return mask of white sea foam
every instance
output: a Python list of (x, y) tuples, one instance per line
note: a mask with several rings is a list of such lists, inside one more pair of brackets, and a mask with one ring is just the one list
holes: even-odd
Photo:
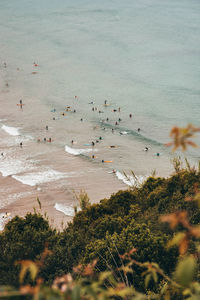
[(13, 175), (12, 177), (18, 181), (19, 181), (24, 184), (28, 185), (33, 186), (44, 183), (58, 180), (60, 179), (69, 177), (69, 174), (65, 173), (63, 173), (53, 170), (49, 169), (49, 170), (32, 173), (28, 173), (23, 175)]
[(15, 136), (16, 136), (20, 135), (19, 129), (14, 127), (11, 127), (4, 125), (3, 124), (1, 128), (10, 135)]
[(92, 149), (77, 149), (71, 148), (66, 145), (65, 147), (65, 151), (73, 155), (76, 155), (85, 154), (89, 153), (93, 151), (98, 151), (95, 149), (96, 150)]
[(65, 204), (56, 203), (54, 207), (55, 209), (63, 213), (68, 216), (72, 216), (72, 218), (75, 214), (74, 209), (73, 207), (64, 205)]
[(120, 131), (120, 135), (127, 135), (129, 133), (126, 131)]
[(11, 216), (5, 213), (0, 213), (0, 230), (1, 232), (4, 228), (6, 222), (7, 223), (11, 218)]
[(130, 175), (125, 175), (121, 173), (118, 171), (115, 173), (118, 179), (123, 181), (126, 185), (131, 186), (135, 186), (137, 187), (144, 183), (147, 178), (147, 176), (137, 175), (134, 176)]
[(30, 164), (32, 163), (25, 160), (21, 160), (6, 156), (0, 159), (0, 171), (2, 175), (3, 176), (5, 177), (10, 175), (14, 175), (25, 171), (30, 170), (34, 168), (33, 164)]

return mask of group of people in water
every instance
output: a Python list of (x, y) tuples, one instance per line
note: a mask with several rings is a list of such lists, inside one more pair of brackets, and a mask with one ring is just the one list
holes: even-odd
[[(52, 142), (52, 138), (50, 137), (48, 138), (44, 137), (43, 139), (39, 138), (37, 140), (38, 143), (42, 142), (46, 143), (46, 142), (50, 143)], [(76, 113), (76, 109), (72, 109), (71, 106), (67, 106), (65, 110), (67, 112), (71, 112)], [(102, 141), (102, 137), (100, 135), (99, 139), (95, 139), (97, 140), (91, 142), (91, 146), (94, 147), (97, 142), (98, 144), (101, 139)], [(112, 109), (112, 112), (116, 113), (117, 112), (121, 113), (121, 109), (119, 106), (116, 110), (116, 108)], [(98, 109), (98, 108), (93, 106), (92, 109), (92, 111), (97, 111), (100, 113), (104, 113), (103, 111), (99, 110)], [(119, 125), (119, 123), (123, 120), (119, 116), (117, 121), (115, 121), (115, 126)], [(22, 101), (22, 99), (20, 99), (18, 104), (20, 107), (21, 110), (24, 104)], [(110, 106), (110, 105), (107, 100), (105, 100), (103, 105), (106, 107)], [(146, 146), (143, 150), (146, 152), (149, 151), (150, 148)], [(101, 121), (104, 123), (106, 119), (106, 122), (109, 122), (109, 118), (108, 117), (104, 120)], [(73, 139), (72, 138), (71, 142), (72, 146), (75, 143)], [(78, 96), (74, 96), (74, 100), (78, 100)], [(132, 118), (132, 114), (130, 112), (129, 116), (130, 120)], [(111, 128), (111, 132), (113, 133), (115, 132), (114, 128)], [(55, 108), (50, 111), (56, 113), (56, 110)], [(140, 133), (141, 129), (139, 128), (138, 127), (137, 132)], [(92, 105), (96, 102), (92, 101), (88, 104), (92, 104)], [(46, 130), (47, 132), (49, 128), (47, 124), (46, 126)], [(21, 141), (20, 143), (20, 147), (21, 149), (23, 145)], [(155, 153), (156, 156), (160, 156), (160, 153)], [(60, 114), (64, 116), (65, 114), (65, 112), (64, 112)], [(120, 135), (123, 135), (124, 133), (120, 131)], [(96, 158), (93, 154), (92, 157), (93, 159)], [(81, 118), (80, 121), (83, 122), (83, 118)], [(111, 148), (113, 148), (116, 146), (112, 145)], [(54, 118), (53, 116), (53, 120), (56, 120), (55, 116)], [(103, 129), (106, 130), (105, 126)], [(102, 160), (102, 164), (104, 161), (105, 160)]]

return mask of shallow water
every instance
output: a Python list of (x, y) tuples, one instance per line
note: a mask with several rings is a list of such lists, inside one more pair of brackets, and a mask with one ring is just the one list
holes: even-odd
[[(69, 169), (60, 173), (57, 169), (57, 159), (56, 151), (64, 150), (67, 160), (71, 161), (76, 156), (87, 162), (89, 170), (97, 172), (94, 176), (98, 181), (98, 167), (107, 173), (118, 169), (118, 175), (131, 170), (138, 176), (147, 176), (156, 168), (158, 174), (167, 176), (171, 171), (170, 160), (172, 156), (163, 144), (167, 142), (170, 128), (174, 125), (184, 126), (190, 122), (199, 126), (200, 96), (199, 82), (200, 74), (200, 40), (199, 36), (200, 22), (199, 14), (200, 4), (198, 0), (171, 0), (163, 2), (157, 0), (123, 1), (81, 1), (57, 0), (47, 1), (15, 0), (5, 1), (1, 0), (0, 21), (1, 42), (0, 46), (1, 72), (1, 101), (8, 109), (0, 112), (2, 141), (0, 149), (7, 154), (6, 159), (0, 161), (0, 172), (5, 175), (13, 175), (15, 179), (32, 185), (51, 181), (56, 173), (55, 179), (64, 178), (73, 170)], [(199, 150), (194, 149), (186, 154), (195, 165), (200, 157)], [(22, 139), (24, 151), (16, 154), (16, 147)], [(54, 161), (47, 161), (53, 148), (55, 156)], [(44, 137), (52, 137), (52, 143), (43, 143)], [(15, 105), (23, 98), (23, 110)], [(38, 163), (37, 161), (42, 152), (46, 156)], [(64, 111), (67, 106), (71, 106), (71, 111)], [(148, 152), (143, 151), (145, 146), (150, 147)], [(46, 168), (49, 163), (53, 164), (48, 171)], [(105, 99), (110, 106), (103, 106)], [(7, 62), (7, 68), (3, 67), (3, 62)], [(39, 137), (41, 141), (40, 145), (36, 142)], [(49, 131), (44, 129), (48, 123)], [(34, 61), (40, 66), (33, 66)], [(92, 140), (96, 146), (91, 147)], [(88, 104), (93, 100), (95, 104)], [(123, 180), (121, 175), (117, 178)], [(160, 153), (159, 158), (155, 153)]]

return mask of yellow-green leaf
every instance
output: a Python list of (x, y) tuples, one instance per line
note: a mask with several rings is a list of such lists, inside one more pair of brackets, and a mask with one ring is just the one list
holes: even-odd
[(178, 282), (183, 286), (187, 287), (192, 282), (196, 268), (197, 265), (196, 262), (195, 258), (192, 256), (188, 256), (179, 262), (175, 272), (175, 277)]

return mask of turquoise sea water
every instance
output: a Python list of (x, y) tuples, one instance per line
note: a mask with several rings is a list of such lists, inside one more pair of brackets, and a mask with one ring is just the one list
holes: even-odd
[[(199, 0), (139, 0), (135, 1), (131, 0), (120, 1), (116, 0), (76, 0), (72, 1), (66, 0), (0, 0), (0, 58), (3, 64), (5, 60), (10, 67), (7, 77), (23, 92), (20, 98), (37, 98), (41, 103), (46, 105), (48, 111), (55, 107), (60, 112), (67, 105), (73, 105), (77, 110), (77, 114), (69, 117), (74, 130), (68, 129), (68, 135), (76, 140), (88, 142), (82, 131), (84, 126), (79, 121), (81, 117), (94, 125), (101, 125), (102, 119), (109, 118), (103, 127), (110, 132), (113, 127), (118, 132), (127, 130), (128, 134), (122, 142), (120, 134), (115, 139), (116, 144), (120, 143), (122, 149), (116, 156), (114, 167), (121, 170), (129, 167), (130, 160), (134, 158), (135, 154), (131, 147), (138, 140), (141, 144), (141, 150), (146, 146), (152, 148), (154, 152), (163, 152), (162, 144), (168, 142), (169, 129), (174, 125), (184, 126), (190, 123), (199, 126), (200, 108), (200, 4)], [(12, 69), (21, 68), (24, 72), (19, 79), (13, 80), (14, 75)], [(29, 75), (33, 70), (33, 61), (39, 64), (37, 79)], [(198, 150), (192, 150), (188, 155), (197, 162), (200, 156)], [(99, 114), (91, 110), (90, 101), (95, 101), (94, 105), (105, 113)], [(106, 108), (102, 106), (105, 99), (112, 105)], [(111, 110), (120, 107), (122, 112), (114, 114)], [(123, 120), (117, 127), (113, 126), (119, 117)], [(74, 104), (74, 95), (78, 95), (78, 104)], [(60, 131), (64, 131), (64, 123), (60, 121)], [(143, 151), (139, 155), (142, 163)], [(130, 113), (134, 115), (132, 119), (128, 118)], [(136, 128), (141, 128), (139, 135)], [(123, 153), (123, 146), (127, 149)]]

